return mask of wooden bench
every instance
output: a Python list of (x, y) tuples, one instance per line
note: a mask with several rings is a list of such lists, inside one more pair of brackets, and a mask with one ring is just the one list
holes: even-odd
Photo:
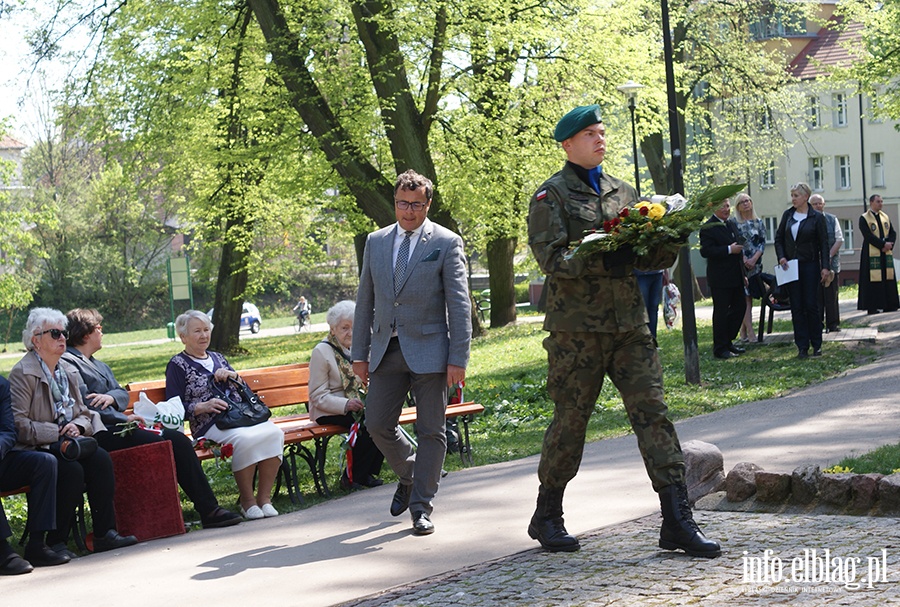
[[(30, 491), (30, 485), (26, 485), (21, 487), (14, 489), (6, 491), (0, 491), (0, 498), (12, 496), (22, 494), (28, 494)], [(27, 519), (23, 533), (19, 541), (19, 544), (24, 546), (28, 534), (28, 530)]]
[[(73, 529), (74, 540), (79, 550), (86, 552), (87, 550), (84, 539), (87, 533), (86, 529), (83, 500), (76, 509), (75, 522)], [(29, 484), (18, 488), (6, 491), (0, 491), (0, 498), (28, 494), (31, 489)], [(19, 545), (24, 546), (29, 534), (27, 518), (19, 541)], [(27, 515), (30, 516), (30, 509)]]
[[(320, 425), (310, 419), (307, 412), (278, 416), (273, 415), (271, 419), (284, 433), (285, 443), (285, 455), (275, 492), (280, 489), (282, 477), (290, 498), (296, 503), (302, 502), (296, 458), (300, 457), (306, 462), (318, 493), (324, 496), (330, 496), (325, 474), (325, 466), (328, 443), (332, 437), (346, 434), (346, 428), (336, 425)], [(242, 370), (237, 373), (270, 409), (301, 405), (306, 406), (308, 402), (309, 369), (307, 363), (295, 364)], [(459, 445), (460, 457), (463, 465), (472, 464), (469, 424), (475, 415), (484, 411), (484, 406), (471, 402), (448, 405), (445, 416), (449, 418), (456, 418), (462, 423), (463, 429)], [(165, 401), (165, 380), (128, 383), (129, 399), (129, 408), (133, 407), (142, 391), (153, 402)], [(416, 422), (416, 407), (406, 407), (400, 416), (400, 424), (411, 424)], [(197, 451), (197, 456), (204, 460), (214, 456), (211, 452), (202, 449)], [(311, 442), (314, 448), (307, 446)]]

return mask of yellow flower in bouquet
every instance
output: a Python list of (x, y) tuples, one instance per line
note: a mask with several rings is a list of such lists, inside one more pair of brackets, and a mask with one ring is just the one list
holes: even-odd
[(686, 200), (680, 195), (652, 197), (650, 202), (642, 201), (631, 207), (624, 207), (616, 218), (604, 221), (602, 229), (589, 233), (566, 254), (567, 258), (591, 255), (598, 252), (609, 252), (630, 244), (638, 257), (645, 256), (653, 250), (669, 249), (674, 251), (684, 245), (690, 235), (700, 227), (725, 198), (729, 198), (744, 189), (746, 184), (733, 184), (707, 188), (690, 200)]
[[(657, 202), (652, 202), (642, 201), (636, 204), (634, 208), (638, 210), (640, 214), (645, 215), (652, 221), (662, 218), (668, 211), (667, 206)], [(646, 208), (647, 212), (645, 213), (640, 210)]]

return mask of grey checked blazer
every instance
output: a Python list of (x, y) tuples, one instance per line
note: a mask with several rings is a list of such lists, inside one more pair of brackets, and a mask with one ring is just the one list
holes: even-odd
[(411, 371), (420, 374), (445, 372), (448, 364), (465, 368), (468, 362), (471, 337), (471, 310), (466, 274), (466, 263), (462, 240), (458, 235), (425, 218), (420, 238), (413, 252), (398, 294), (394, 296), (392, 255), (397, 223), (369, 234), (366, 242), (356, 304), (351, 355), (353, 361), (369, 361), (369, 372), (376, 370), (387, 348), (395, 322), (401, 349)]

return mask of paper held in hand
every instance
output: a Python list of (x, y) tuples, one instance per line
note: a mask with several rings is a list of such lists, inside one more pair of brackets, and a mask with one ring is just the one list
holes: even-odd
[(795, 259), (787, 261), (787, 270), (779, 264), (775, 264), (774, 273), (777, 283), (778, 286), (799, 280), (799, 261)]

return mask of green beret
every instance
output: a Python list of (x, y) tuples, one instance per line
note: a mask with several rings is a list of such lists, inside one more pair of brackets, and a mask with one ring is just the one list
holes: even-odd
[(554, 138), (557, 142), (561, 142), (571, 137), (589, 126), (602, 122), (599, 104), (592, 104), (594, 105), (583, 106), (573, 109), (560, 119), (556, 126), (554, 134)]

